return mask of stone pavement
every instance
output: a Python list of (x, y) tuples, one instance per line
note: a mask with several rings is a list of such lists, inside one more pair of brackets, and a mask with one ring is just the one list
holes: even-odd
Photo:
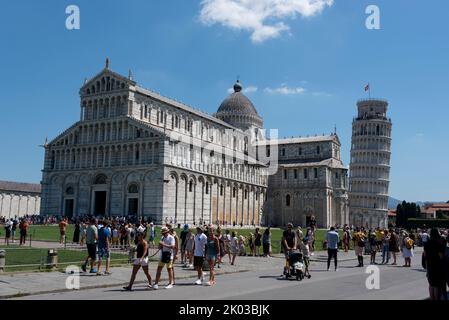
[[(54, 292), (60, 292), (67, 291), (65, 283), (69, 274), (57, 271), (53, 272), (45, 272), (23, 273), (10, 274), (8, 273), (0, 274), (0, 299), (5, 298)], [(279, 268), (279, 273), (282, 274), (283, 260), (283, 255), (276, 255), (272, 258), (254, 257), (236, 257), (236, 266), (231, 266), (227, 257), (223, 260), (225, 262), (220, 269), (216, 269), (217, 275), (250, 271), (261, 271), (275, 268)], [(99, 276), (81, 273), (80, 276), (80, 288), (85, 289), (100, 288), (124, 285), (128, 283), (131, 273), (131, 266), (111, 268), (112, 275), (108, 276)], [(177, 279), (190, 278), (196, 277), (196, 272), (192, 269), (185, 269), (179, 264), (175, 264), (175, 273)], [(326, 252), (316, 252), (311, 261), (323, 262), (327, 260)], [(350, 252), (346, 253), (340, 252), (339, 261), (355, 260), (354, 253)], [(145, 282), (145, 275), (140, 270), (136, 279), (136, 284)], [(157, 266), (157, 262), (150, 262), (150, 274), (154, 277)], [(167, 280), (167, 271), (162, 272), (162, 281)]]

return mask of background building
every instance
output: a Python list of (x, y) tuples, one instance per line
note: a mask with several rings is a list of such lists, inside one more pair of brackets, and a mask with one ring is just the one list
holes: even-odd
[(325, 228), (337, 225), (343, 225), (349, 222), (348, 191), (348, 178), (347, 173), (348, 169), (344, 167), (341, 158), (341, 145), (337, 134), (326, 136), (320, 136), (285, 139), (269, 142), (277, 144), (279, 164), (279, 168), (276, 174), (270, 176), (268, 181), (267, 224), (283, 226), (290, 222), (295, 225), (308, 226), (311, 216), (315, 216), (318, 227)]
[(37, 184), (24, 183), (5, 181), (0, 181), (0, 217), (12, 218), (17, 217), (21, 217), (25, 215), (38, 215), (40, 212), (40, 201), (41, 185)]
[(361, 100), (357, 103), (358, 111), (358, 116), (354, 119), (352, 129), (352, 142), (351, 147), (349, 204), (350, 208), (350, 222), (356, 226), (385, 227), (388, 225), (388, 209), (389, 187), (390, 164), (391, 148), (391, 134), (392, 126), (391, 119), (387, 118), (388, 101), (373, 99), (366, 100)]

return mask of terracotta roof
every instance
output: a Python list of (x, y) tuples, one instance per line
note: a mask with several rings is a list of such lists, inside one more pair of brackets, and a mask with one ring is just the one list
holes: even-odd
[(0, 190), (5, 191), (21, 192), (34, 193), (40, 193), (41, 191), (41, 185), (39, 184), (25, 183), (6, 181), (0, 181)]

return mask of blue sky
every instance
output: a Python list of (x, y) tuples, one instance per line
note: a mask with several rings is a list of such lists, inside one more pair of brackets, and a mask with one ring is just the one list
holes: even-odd
[[(373, 95), (390, 101), (389, 115), (393, 122), (393, 147), (390, 195), (396, 198), (410, 200), (449, 200), (449, 154), (448, 131), (444, 129), (449, 115), (449, 27), (446, 21), (449, 8), (448, 0), (411, 1), (405, 0), (335, 0), (310, 16), (301, 11), (284, 15), (269, 12), (259, 20), (241, 19), (225, 8), (207, 16), (200, 14), (207, 4), (191, 0), (151, 1), (147, 0), (71, 1), (27, 1), (19, 0), (0, 3), (0, 67), (2, 74), (0, 81), (1, 112), (0, 119), (0, 180), (40, 182), (43, 156), (42, 144), (47, 136), (51, 139), (79, 119), (79, 90), (85, 78), (93, 76), (103, 68), (106, 56), (110, 58), (112, 70), (126, 75), (131, 68), (138, 84), (211, 113), (215, 112), (238, 76), (245, 87), (254, 89), (247, 94), (263, 117), (266, 128), (279, 128), (281, 137), (330, 133), (336, 125), (343, 146), (342, 154), (345, 164), (349, 164), (349, 156), (352, 118), (356, 115), (356, 100), (367, 97), (362, 87), (370, 81)], [(65, 27), (65, 8), (72, 3), (78, 5), (81, 12), (81, 29), (69, 31)], [(365, 8), (370, 4), (379, 5), (381, 15), (381, 30), (365, 29)], [(282, 28), (266, 39), (255, 39), (257, 32), (271, 29)], [(220, 4), (229, 0), (208, 0)]]

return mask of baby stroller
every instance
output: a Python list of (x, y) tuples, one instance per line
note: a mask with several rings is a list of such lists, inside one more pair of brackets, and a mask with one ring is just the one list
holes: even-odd
[(284, 270), (284, 275), (286, 279), (289, 279), (295, 276), (297, 281), (300, 281), (304, 279), (305, 270), (305, 266), (303, 256), (304, 255), (300, 252), (294, 252), (294, 251), (289, 254), (288, 261), (287, 265), (288, 264)]

